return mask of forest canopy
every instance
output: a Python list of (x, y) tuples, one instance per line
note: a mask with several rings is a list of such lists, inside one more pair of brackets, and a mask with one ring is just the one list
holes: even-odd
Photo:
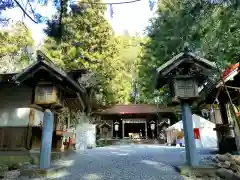
[[(153, 84), (155, 69), (182, 51), (186, 47), (192, 52), (211, 61), (215, 61), (222, 70), (229, 64), (239, 61), (240, 40), (239, 35), (240, 6), (238, 1), (224, 0), (220, 1), (186, 0), (164, 0), (158, 1), (156, 15), (150, 20), (150, 24), (146, 29), (146, 37), (134, 36), (130, 36), (127, 31), (122, 35), (116, 35), (110, 24), (105, 18), (106, 6), (93, 3), (101, 1), (93, 0), (88, 4), (80, 3), (70, 7), (70, 11), (66, 11), (66, 2), (60, 6), (56, 6), (58, 10), (56, 14), (52, 18), (47, 21), (48, 28), (44, 30), (47, 36), (41, 49), (58, 65), (67, 71), (82, 68), (87, 68), (98, 75), (98, 81), (95, 87), (95, 92), (101, 92), (103, 96), (103, 101), (108, 104), (119, 103), (139, 102), (144, 103), (155, 103), (157, 97), (159, 102), (167, 102), (168, 90), (163, 88), (158, 91), (154, 90)], [(11, 27), (8, 31), (1, 29), (1, 47), (0, 51), (2, 72), (15, 71), (24, 67), (34, 59), (32, 53), (29, 53), (29, 49), (34, 48), (31, 32), (25, 28), (24, 24), (18, 22)], [(4, 67), (6, 63), (6, 58), (11, 61), (10, 68)], [(10, 8), (13, 6), (6, 7), (7, 0), (0, 8)], [(61, 17), (61, 26), (59, 26), (59, 17)], [(56, 38), (59, 34), (61, 38)]]
[(189, 50), (199, 56), (215, 62), (221, 69), (225, 68), (228, 64), (237, 62), (239, 59), (240, 37), (239, 39), (240, 26), (239, 22), (240, 18), (240, 5), (235, 1), (212, 1), (190, 0), (161, 0), (158, 4), (158, 8), (156, 17), (152, 18), (150, 26), (146, 28), (147, 39), (142, 47), (141, 58), (138, 68), (141, 97), (141, 102), (154, 102), (155, 96), (160, 96), (163, 102), (167, 94), (168, 94), (166, 89), (162, 89), (154, 93), (153, 83), (154, 77), (154, 69), (160, 66), (170, 59), (184, 50), (187, 46)]

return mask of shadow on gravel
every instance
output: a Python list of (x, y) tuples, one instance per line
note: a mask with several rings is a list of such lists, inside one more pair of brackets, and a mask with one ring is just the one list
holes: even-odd
[(67, 172), (62, 172), (62, 177), (59, 176), (51, 179), (82, 180), (133, 180), (156, 180), (164, 180), (168, 179), (175, 180), (183, 180), (173, 167), (161, 161), (161, 157), (159, 158), (152, 152), (147, 153), (147, 149), (139, 151), (134, 149), (130, 149), (126, 147), (119, 148), (105, 148), (105, 153), (102, 152), (103, 149), (97, 149), (87, 150), (69, 158), (57, 163), (68, 166)]
[[(82, 151), (75, 154), (64, 159), (55, 162), (59, 165), (67, 166), (66, 170), (59, 173), (54, 177), (47, 179), (70, 180), (138, 180), (164, 180), (168, 179), (175, 180), (181, 180), (183, 179), (178, 172), (177, 166), (185, 164), (185, 152), (184, 148), (168, 147), (152, 145), (129, 145), (125, 146), (113, 146), (91, 149)], [(210, 155), (214, 153), (214, 149), (199, 149), (199, 153), (201, 157)]]

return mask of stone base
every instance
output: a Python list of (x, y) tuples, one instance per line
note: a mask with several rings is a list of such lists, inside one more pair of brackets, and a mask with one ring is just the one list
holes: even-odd
[(20, 176), (25, 177), (44, 177), (48, 178), (52, 177), (61, 172), (67, 169), (68, 168), (64, 166), (60, 166), (58, 167), (53, 167), (46, 169), (35, 168), (25, 169), (20, 170)]
[(175, 167), (178, 172), (182, 175), (189, 176), (193, 175), (197, 177), (201, 177), (205, 176), (212, 177), (216, 177), (216, 173), (217, 169), (216, 167), (208, 166), (192, 166), (194, 167), (188, 166), (177, 166), (179, 167)]
[[(39, 165), (40, 157), (40, 149), (35, 149), (37, 150), (32, 149), (34, 150), (26, 151), (0, 151), (0, 165), (4, 164), (5, 165), (10, 165), (18, 163), (22, 164), (27, 163), (29, 163)], [(51, 161), (56, 160), (58, 160), (72, 155), (76, 153), (75, 151), (71, 151), (57, 152), (53, 151), (51, 154)]]

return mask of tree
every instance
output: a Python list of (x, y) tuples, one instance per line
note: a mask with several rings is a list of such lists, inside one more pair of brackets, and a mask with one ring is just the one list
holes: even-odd
[[(238, 36), (240, 26), (237, 22), (240, 16), (240, 9), (238, 5), (231, 1), (225, 2), (215, 1), (181, 0), (183, 1), (175, 0), (163, 0), (158, 3), (157, 17), (151, 19), (151, 25), (146, 30), (148, 36), (142, 50), (141, 60), (139, 64), (139, 75), (141, 84), (142, 100), (144, 102), (153, 102), (154, 97), (156, 96), (153, 92), (153, 88), (148, 88), (152, 86), (154, 79), (154, 69), (160, 66), (174, 56), (183, 51), (186, 46), (190, 49), (190, 51), (200, 56), (215, 62), (222, 68), (226, 67), (227, 64), (235, 62), (238, 59), (239, 55), (240, 40)], [(163, 88), (160, 93), (159, 90), (155, 93), (162, 97), (161, 93), (165, 95), (170, 90)]]
[(140, 37), (136, 36), (130, 36), (128, 32), (124, 32), (126, 33), (123, 35), (118, 37), (119, 41), (120, 41), (119, 46), (119, 54), (117, 57), (117, 61), (119, 61), (119, 72), (116, 76), (112, 83), (115, 84), (115, 91), (117, 95), (119, 104), (120, 103), (124, 103), (133, 102), (133, 98), (135, 88), (134, 86), (138, 78), (137, 75), (137, 65), (139, 58), (138, 58), (140, 51), (140, 42), (142, 41)]
[[(103, 93), (103, 100), (107, 103), (125, 103), (129, 101), (129, 97), (131, 90), (131, 83), (132, 79), (131, 74), (134, 69), (134, 61), (137, 57), (137, 51), (132, 53), (137, 45), (129, 36), (128, 39), (121, 37), (115, 37), (110, 25), (105, 18), (104, 15), (106, 8), (105, 6), (97, 4), (80, 4), (72, 7), (71, 13), (64, 15), (62, 23), (64, 25), (61, 27), (62, 35), (61, 41), (55, 36), (60, 28), (54, 19), (48, 23), (48, 27), (45, 31), (48, 36), (42, 48), (49, 57), (57, 64), (67, 71), (84, 67), (89, 69), (98, 76), (98, 84), (91, 90), (100, 91)], [(129, 55), (129, 59), (125, 57)]]
[(1, 43), (0, 50), (0, 70), (2, 73), (9, 72), (14, 72), (19, 70), (26, 66), (33, 60), (32, 56), (33, 40), (31, 34), (31, 32), (27, 29), (25, 27), (21, 22), (16, 22), (18, 23), (13, 24), (9, 27), (4, 29), (1, 29), (0, 34), (0, 45)]

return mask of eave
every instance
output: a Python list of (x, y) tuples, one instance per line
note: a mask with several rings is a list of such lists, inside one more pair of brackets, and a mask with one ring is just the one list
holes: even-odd
[[(162, 87), (166, 84), (168, 83), (167, 80), (169, 78), (165, 77), (170, 73), (175, 69), (176, 69), (184, 63), (193, 64), (197, 67), (202, 69), (207, 72), (208, 72), (211, 70), (216, 69), (216, 67), (215, 63), (211, 62), (206, 59), (200, 57), (192, 53), (188, 52), (183, 52), (179, 54), (178, 54), (168, 61), (161, 66), (157, 68), (156, 72), (155, 87), (157, 89), (161, 88)], [(199, 78), (204, 79), (205, 74), (204, 73), (201, 77), (199, 74)], [(193, 59), (194, 59), (194, 61), (190, 61)], [(190, 58), (190, 59), (187, 58), (191, 57)]]

